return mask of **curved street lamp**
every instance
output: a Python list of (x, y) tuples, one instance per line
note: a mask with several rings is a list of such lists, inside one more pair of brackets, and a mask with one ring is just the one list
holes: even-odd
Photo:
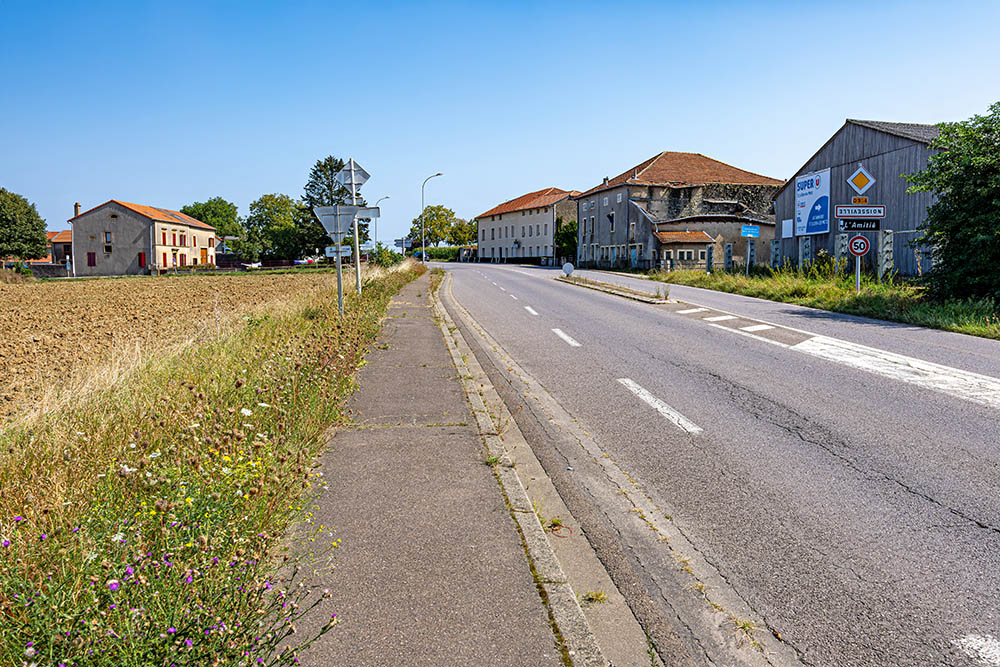
[[(373, 234), (373, 243), (376, 248), (378, 244), (377, 231), (377, 226), (378, 218), (375, 218), (373, 222), (374, 227)], [(379, 203), (383, 200), (391, 197), (387, 195), (380, 198), (375, 202), (374, 207), (377, 208)]]
[(431, 179), (438, 176), (443, 176), (442, 171), (427, 177), (423, 182), (421, 189), (421, 234), (422, 262), (426, 264), (425, 230), (424, 222), (425, 218), (424, 189), (427, 182)]

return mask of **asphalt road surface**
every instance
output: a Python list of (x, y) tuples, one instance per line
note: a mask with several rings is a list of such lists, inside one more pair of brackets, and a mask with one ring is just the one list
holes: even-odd
[[(670, 624), (695, 664), (936, 665), (1000, 664), (1000, 343), (689, 288), (671, 287), (671, 297), (688, 303), (650, 305), (555, 281), (558, 271), (486, 264), (449, 264), (454, 299), (557, 407), (568, 414), (604, 455), (574, 454), (539, 409), (517, 410), (518, 420), (574, 514), (591, 517), (582, 527), (594, 541), (614, 542), (594, 546), (644, 624)], [(630, 519), (597, 487), (601, 476), (585, 472), (595, 461), (620, 468), (661, 515), (661, 533), (626, 529)], [(597, 279), (648, 288), (649, 282), (590, 272)], [(510, 405), (529, 402), (511, 384), (506, 399)], [(660, 646), (661, 656), (669, 665), (671, 648)]]

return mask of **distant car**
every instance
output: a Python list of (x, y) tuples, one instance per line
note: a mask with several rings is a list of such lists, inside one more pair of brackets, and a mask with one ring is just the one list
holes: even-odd
[(423, 258), (423, 252), (419, 251), (413, 253), (412, 257), (418, 260), (422, 260)]

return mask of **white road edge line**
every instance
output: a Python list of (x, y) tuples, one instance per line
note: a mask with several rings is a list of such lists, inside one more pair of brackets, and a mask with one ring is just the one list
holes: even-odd
[(705, 322), (705, 325), (723, 330), (732, 333), (750, 338), (783, 348), (790, 348), (791, 346), (783, 342), (778, 341), (730, 327), (709, 322)]
[(677, 315), (678, 314), (690, 314), (709, 310), (707, 308), (697, 307), (699, 308), (694, 308), (675, 311)]
[(771, 325), (765, 324), (758, 324), (742, 327), (740, 327), (740, 330), (748, 332), (754, 332), (763, 331), (775, 328)]
[(558, 328), (553, 328), (552, 331), (569, 345), (572, 347), (580, 347), (581, 344)]
[(709, 322), (728, 321), (726, 320), (738, 319), (734, 316), (730, 315), (723, 315), (717, 316), (702, 318), (706, 321)]
[(663, 417), (683, 430), (693, 435), (703, 433), (702, 429), (670, 406), (654, 396), (642, 387), (629, 378), (619, 378), (617, 381), (634, 393), (639, 398), (658, 411)]
[(499, 286), (499, 290), (500, 288), (501, 290), (506, 292), (506, 290), (503, 286)]
[(1000, 642), (991, 635), (985, 635), (969, 634), (951, 642), (961, 649), (967, 656), (983, 665), (987, 665), (1000, 666)]
[(518, 300), (518, 299), (515, 295), (511, 294), (510, 295), (513, 300)]
[(538, 312), (536, 312), (533, 308), (529, 306), (524, 306), (525, 310), (529, 313), (534, 316), (538, 316)]

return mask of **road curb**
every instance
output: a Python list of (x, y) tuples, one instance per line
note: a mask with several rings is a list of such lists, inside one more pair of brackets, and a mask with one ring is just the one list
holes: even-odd
[[(610, 664), (603, 656), (585, 615), (550, 544), (529, 497), (500, 436), (501, 431), (519, 428), (507, 412), (491, 382), (435, 291), (431, 295), (434, 312), (490, 457), (497, 462), (494, 466), (496, 477), (518, 531), (541, 597), (549, 613), (557, 640), (572, 664), (587, 667), (606, 667)], [(501, 424), (496, 423), (483, 396), (488, 393), (496, 397), (494, 404), (499, 406), (497, 421), (504, 417)], [(449, 273), (438, 289), (444, 288), (452, 278)]]
[(673, 302), (669, 299), (661, 298), (650, 296), (644, 296), (622, 290), (609, 283), (604, 283), (597, 281), (587, 280), (590, 282), (584, 283), (568, 279), (564, 277), (556, 277), (557, 281), (614, 295), (645, 303), (657, 305), (667, 304)]

